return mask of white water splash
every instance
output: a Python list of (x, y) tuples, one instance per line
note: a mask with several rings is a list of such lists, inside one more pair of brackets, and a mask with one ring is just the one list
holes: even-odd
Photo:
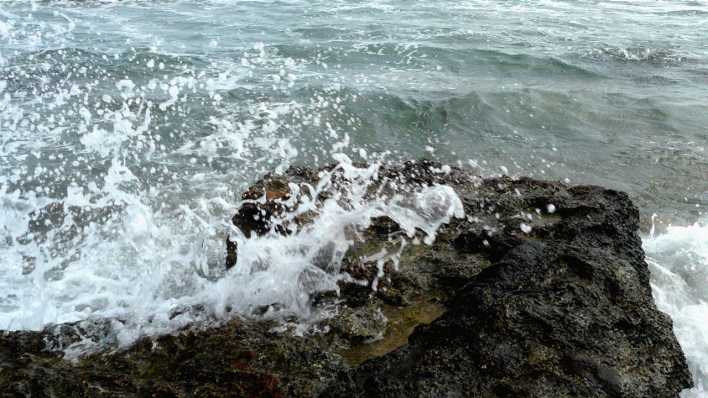
[[(424, 243), (432, 243), (438, 228), (452, 218), (464, 215), (461, 201), (450, 187), (442, 186), (427, 187), (415, 192), (371, 197), (367, 190), (377, 179), (378, 165), (356, 168), (346, 156), (339, 155), (340, 164), (334, 171), (323, 174), (317, 186), (293, 187), (292, 203), (300, 203), (293, 212), (283, 215), (287, 220), (306, 212), (316, 212), (313, 221), (287, 237), (274, 233), (259, 237), (246, 237), (234, 229), (232, 238), (239, 246), (238, 264), (228, 272), (221, 271), (224, 257), (223, 236), (219, 229), (227, 226), (207, 217), (217, 214), (183, 206), (172, 213), (147, 206), (130, 190), (136, 179), (129, 169), (115, 162), (107, 175), (104, 186), (97, 195), (77, 187), (70, 190), (59, 212), (64, 220), (57, 228), (42, 232), (53, 245), (43, 246), (38, 238), (18, 250), (13, 244), (2, 248), (11, 266), (0, 277), (0, 288), (7, 293), (0, 313), (0, 329), (39, 329), (49, 324), (111, 318), (113, 331), (101, 343), (130, 344), (141, 336), (169, 333), (196, 321), (227, 319), (238, 314), (250, 315), (264, 307), (266, 316), (293, 316), (305, 320), (313, 316), (311, 298), (317, 292), (338, 290), (337, 281), (348, 276), (340, 272), (341, 262), (350, 245), (358, 239), (358, 232), (368, 227), (373, 217), (388, 216), (400, 224), (406, 235), (400, 238), (401, 245), (422, 230)], [(9, 205), (3, 207), (3, 224), (15, 227), (10, 236), (21, 236), (29, 231), (26, 209), (36, 198), (21, 201), (19, 195), (6, 193), (5, 200), (14, 196), (18, 212), (8, 212)], [(87, 340), (68, 348), (68, 352), (79, 354), (96, 346)], [(63, 249), (58, 245), (68, 240), (71, 244), (63, 256), (46, 255), (46, 251)], [(322, 203), (311, 200), (326, 191), (335, 193)], [(21, 270), (31, 257), (35, 268), (22, 276)], [(337, 190), (332, 191), (332, 173), (340, 174)], [(111, 209), (105, 219), (95, 220), (95, 213)], [(231, 208), (222, 208), (222, 219), (228, 219)], [(395, 251), (386, 258), (395, 262)]]
[(673, 321), (675, 334), (685, 354), (694, 379), (695, 387), (682, 393), (683, 398), (708, 397), (708, 322), (708, 225), (697, 223), (690, 226), (669, 226), (665, 233), (647, 237), (644, 241), (644, 247), (652, 274), (653, 295), (659, 309), (669, 314)]

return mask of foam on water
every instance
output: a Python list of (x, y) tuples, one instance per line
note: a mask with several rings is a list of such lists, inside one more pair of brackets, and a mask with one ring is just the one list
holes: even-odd
[(681, 397), (704, 397), (708, 392), (708, 322), (708, 225), (704, 222), (688, 226), (669, 226), (664, 234), (644, 238), (644, 247), (652, 275), (652, 285), (654, 297), (659, 309), (670, 315), (674, 324), (674, 331), (685, 354), (694, 377), (695, 388), (683, 392)]

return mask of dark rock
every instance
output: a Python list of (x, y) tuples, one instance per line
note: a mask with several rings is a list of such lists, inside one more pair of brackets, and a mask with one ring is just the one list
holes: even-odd
[[(651, 296), (648, 270), (637, 233), (638, 212), (625, 194), (596, 187), (566, 187), (559, 184), (537, 183), (530, 180), (487, 180), (470, 197), (461, 189), (465, 204), (481, 194), (507, 224), (491, 235), (470, 225), (450, 243), (458, 252), (481, 254), (491, 263), (471, 278), (447, 301), (447, 312), (429, 326), (417, 328), (406, 346), (341, 374), (340, 381), (329, 388), (322, 396), (571, 396), (674, 397), (691, 383), (683, 355), (672, 332), (670, 318), (656, 309)], [(554, 202), (560, 217), (524, 234), (510, 215), (524, 211), (536, 215), (532, 209)], [(516, 190), (523, 192), (533, 191), (533, 195), (509, 196)]]
[[(232, 218), (232, 222), (245, 236), (258, 235), (263, 235), (273, 230), (281, 234), (287, 232), (286, 226), (274, 224), (273, 219), (274, 215), (281, 213), (287, 208), (282, 202), (290, 197), (290, 193), (287, 179), (267, 176), (242, 195), (242, 199), (250, 201), (243, 204)], [(226, 249), (227, 253), (225, 265), (228, 270), (237, 263), (237, 244), (227, 237), (226, 242)]]
[[(564, 184), (526, 179), (481, 179), (456, 168), (444, 172), (438, 163), (410, 162), (379, 169), (379, 183), (374, 190), (407, 192), (433, 183), (453, 186), (465, 206), (466, 217), (443, 226), (433, 246), (409, 244), (402, 252), (398, 269), (386, 263), (384, 277), (362, 259), (388, 245), (401, 228), (388, 217), (377, 218), (345, 257), (342, 267), (352, 277), (340, 283), (340, 292), (321, 292), (311, 298), (315, 307), (339, 306), (339, 314), (317, 326), (324, 331), (299, 337), (287, 332), (274, 333), (275, 321), (236, 319), (217, 327), (188, 329), (175, 335), (145, 338), (126, 350), (88, 355), (74, 362), (64, 360), (58, 350), (76, 340), (83, 325), (60, 325), (41, 332), (11, 332), (0, 334), (0, 396), (132, 396), (393, 397), (526, 397), (675, 397), (692, 383), (683, 354), (673, 334), (671, 320), (655, 308), (649, 283), (649, 272), (637, 233), (639, 213), (624, 193), (588, 186), (569, 187)], [(283, 176), (266, 176), (244, 195), (247, 202), (232, 220), (244, 234), (291, 233), (291, 228), (276, 216), (292, 207), (289, 184), (314, 186), (320, 177), (317, 170), (292, 168)], [(227, 267), (236, 264), (237, 246), (228, 246)], [(307, 223), (314, 213), (290, 222)], [(333, 180), (345, 185), (343, 176), (334, 174)], [(332, 194), (323, 191), (316, 199), (323, 200)]]

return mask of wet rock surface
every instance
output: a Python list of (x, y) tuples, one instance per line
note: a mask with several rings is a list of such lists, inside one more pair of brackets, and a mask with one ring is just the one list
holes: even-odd
[[(401, 252), (397, 267), (387, 263), (382, 272), (361, 259), (386, 247), (400, 231), (395, 221), (384, 217), (375, 220), (346, 256), (341, 267), (350, 277), (339, 282), (340, 292), (323, 292), (312, 298), (313, 306), (337, 306), (336, 317), (318, 321), (302, 336), (278, 320), (236, 319), (211, 327), (196, 325), (177, 334), (143, 339), (128, 349), (92, 354), (70, 362), (59, 349), (81, 338), (75, 325), (54, 326), (42, 332), (0, 332), (0, 397), (41, 396), (276, 397), (405, 397), (513, 397), (520, 396), (673, 397), (692, 384), (684, 357), (672, 331), (671, 319), (656, 309), (649, 284), (649, 272), (637, 233), (639, 213), (624, 193), (591, 186), (574, 186), (528, 179), (481, 179), (464, 171), (427, 162), (413, 162), (379, 169), (377, 188), (414, 191), (416, 187), (442, 183), (451, 186), (462, 200), (466, 215), (442, 227), (433, 245), (409, 244)], [(290, 233), (294, 228), (272, 217), (288, 208), (291, 187), (318, 183), (318, 170), (292, 168), (283, 176), (266, 176), (243, 196), (252, 200), (233, 217), (234, 225), (247, 234)], [(227, 268), (237, 265), (237, 246), (228, 246)], [(305, 214), (291, 224), (306, 223), (310, 215)]]

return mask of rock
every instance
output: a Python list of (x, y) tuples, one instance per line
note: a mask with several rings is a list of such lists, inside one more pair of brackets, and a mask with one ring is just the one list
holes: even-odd
[[(482, 179), (456, 168), (446, 170), (433, 162), (411, 162), (382, 168), (378, 171), (380, 182), (371, 189), (407, 192), (432, 184), (447, 184), (456, 190), (467, 215), (442, 227), (433, 245), (409, 245), (401, 252), (398, 269), (387, 262), (383, 274), (362, 259), (388, 245), (401, 227), (388, 217), (377, 218), (345, 257), (341, 268), (352, 277), (340, 281), (340, 292), (321, 292), (311, 299), (315, 307), (339, 306), (338, 314), (313, 327), (321, 333), (294, 334), (277, 322), (256, 319), (235, 319), (219, 326), (189, 328), (175, 335), (145, 338), (126, 350), (91, 354), (73, 362), (63, 359), (59, 348), (75, 340), (80, 325), (59, 325), (40, 332), (8, 332), (0, 334), (0, 396), (127, 396), (398, 397), (514, 397), (518, 396), (675, 397), (692, 383), (683, 354), (673, 334), (671, 320), (655, 308), (649, 283), (649, 272), (637, 233), (640, 214), (624, 193), (591, 186), (568, 186), (560, 183), (510, 178)], [(290, 189), (318, 183), (319, 171), (293, 167), (282, 176), (267, 176), (244, 195), (249, 201), (232, 220), (244, 234), (291, 233), (292, 228), (275, 216), (293, 206)], [(227, 250), (234, 266), (238, 248), (234, 244)], [(289, 222), (306, 223), (315, 213)], [(316, 200), (323, 200), (331, 194), (322, 191)]]
[[(283, 201), (288, 199), (290, 194), (287, 179), (270, 176), (266, 176), (242, 195), (242, 199), (251, 201), (243, 204), (232, 218), (232, 222), (246, 237), (252, 234), (263, 235), (273, 229), (280, 233), (286, 233), (286, 227), (272, 224), (273, 216), (283, 212), (286, 208)], [(227, 253), (225, 265), (228, 270), (237, 263), (237, 244), (227, 237), (226, 246)], [(260, 203), (258, 199), (264, 199)]]
[(61, 353), (43, 350), (43, 332), (13, 332), (0, 335), (0, 396), (55, 397), (141, 397), (148, 396), (181, 397), (189, 396), (210, 397), (269, 397), (312, 396), (327, 377), (340, 369), (338, 357), (309, 339), (271, 333), (274, 324), (266, 322), (247, 322), (235, 320), (223, 326), (211, 328), (207, 331), (187, 331), (174, 336), (165, 336), (141, 340), (129, 349), (113, 353), (99, 353), (84, 357), (75, 363), (62, 359)]
[[(625, 194), (596, 187), (568, 187), (523, 179), (518, 181), (504, 180), (485, 180), (476, 193), (461, 191), (466, 205), (474, 203), (492, 206), (507, 226), (490, 236), (471, 225), (461, 228), (461, 232), (451, 243), (457, 252), (480, 254), (490, 262), (482, 271), (471, 277), (447, 300), (447, 312), (429, 326), (417, 328), (405, 346), (387, 355), (369, 360), (360, 367), (343, 372), (322, 396), (426, 396), (572, 396), (673, 397), (692, 384), (683, 355), (673, 334), (670, 318), (657, 310), (652, 299), (648, 271), (637, 233), (638, 213)], [(553, 202), (561, 215), (536, 224), (529, 234), (523, 233), (512, 220), (517, 213), (529, 212)]]
[(384, 334), (388, 320), (383, 313), (380, 306), (376, 302), (372, 302), (368, 305), (353, 308), (346, 306), (341, 307), (337, 316), (333, 318), (329, 325), (340, 335), (353, 343), (359, 343), (367, 341), (371, 341), (382, 338)]

